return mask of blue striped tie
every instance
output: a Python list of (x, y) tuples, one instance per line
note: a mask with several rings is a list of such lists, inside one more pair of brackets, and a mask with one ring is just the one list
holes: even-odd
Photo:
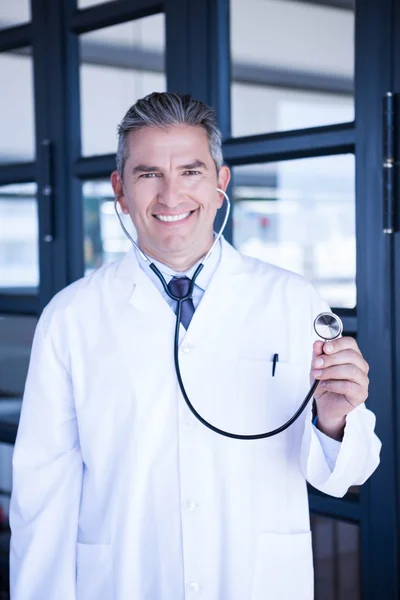
[[(189, 290), (190, 285), (191, 281), (188, 277), (173, 277), (169, 283), (168, 287), (171, 293), (177, 297), (181, 298), (186, 296)], [(185, 329), (187, 330), (195, 310), (194, 305), (192, 299), (183, 300), (181, 310), (181, 322)]]

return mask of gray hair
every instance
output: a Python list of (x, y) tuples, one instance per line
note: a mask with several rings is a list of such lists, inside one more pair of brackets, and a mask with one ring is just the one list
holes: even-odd
[(130, 131), (134, 131), (144, 127), (169, 127), (175, 125), (185, 124), (193, 126), (202, 126), (206, 131), (209, 144), (210, 153), (214, 161), (218, 173), (223, 161), (221, 142), (221, 133), (218, 127), (215, 112), (213, 108), (197, 100), (193, 100), (191, 96), (165, 92), (164, 93), (154, 92), (135, 103), (127, 112), (118, 127), (118, 146), (116, 160), (118, 172), (122, 178), (125, 163), (129, 155), (128, 135)]

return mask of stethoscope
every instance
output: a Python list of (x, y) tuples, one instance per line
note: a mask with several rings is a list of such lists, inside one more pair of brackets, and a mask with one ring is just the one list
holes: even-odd
[[(282, 432), (292, 425), (301, 415), (312, 398), (319, 383), (318, 379), (314, 381), (302, 404), (288, 421), (276, 429), (263, 433), (251, 435), (236, 434), (219, 429), (204, 419), (196, 410), (190, 401), (184, 386), (179, 365), (179, 337), (182, 303), (192, 297), (195, 282), (205, 263), (211, 255), (223, 232), (227, 223), (231, 207), (228, 195), (218, 187), (217, 192), (222, 193), (226, 200), (227, 204), (226, 212), (223, 223), (210, 249), (196, 269), (191, 281), (188, 292), (184, 297), (177, 297), (170, 291), (162, 274), (156, 266), (142, 251), (126, 229), (119, 214), (117, 206), (119, 196), (115, 197), (114, 206), (117, 217), (125, 234), (143, 259), (159, 279), (166, 294), (173, 300), (177, 302), (175, 331), (174, 336), (174, 361), (177, 378), (180, 390), (187, 405), (195, 417), (204, 425), (216, 433), (233, 439), (254, 440), (272, 437)], [(341, 319), (332, 312), (323, 312), (317, 316), (314, 322), (314, 331), (323, 341), (330, 341), (338, 338), (342, 335), (343, 327)]]

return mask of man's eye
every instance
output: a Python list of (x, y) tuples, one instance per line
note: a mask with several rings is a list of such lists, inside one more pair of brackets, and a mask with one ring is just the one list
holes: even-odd
[(151, 178), (158, 177), (161, 175), (157, 173), (146, 173), (139, 176), (142, 178)]
[(200, 171), (193, 170), (189, 170), (182, 173), (185, 175), (196, 175), (200, 174)]

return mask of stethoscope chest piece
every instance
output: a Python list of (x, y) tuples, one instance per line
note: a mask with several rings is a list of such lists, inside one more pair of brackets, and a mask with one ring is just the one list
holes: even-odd
[(319, 314), (316, 318), (314, 322), (314, 329), (316, 333), (319, 337), (325, 341), (330, 341), (338, 338), (342, 335), (343, 329), (343, 324), (341, 320), (338, 316), (333, 313), (329, 312), (324, 312)]

